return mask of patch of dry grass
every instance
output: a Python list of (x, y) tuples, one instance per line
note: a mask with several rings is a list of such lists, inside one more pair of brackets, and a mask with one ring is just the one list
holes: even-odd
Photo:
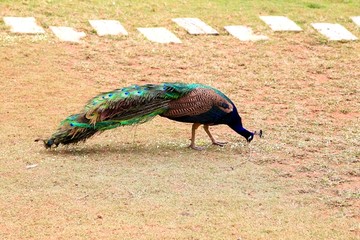
[[(356, 239), (359, 235), (359, 157), (360, 77), (358, 69), (359, 42), (343, 43), (326, 43), (311, 31), (298, 34), (272, 34), (272, 41), (256, 43), (242, 43), (227, 35), (191, 37), (178, 28), (178, 33), (185, 39), (182, 45), (161, 45), (150, 43), (134, 33), (127, 38), (98, 38), (92, 33), (82, 45), (60, 43), (49, 34), (45, 37), (11, 35), (1, 31), (1, 57), (0, 94), (3, 100), (0, 110), (2, 116), (0, 136), (1, 141), (0, 162), (0, 236), (5, 239), (93, 238), (111, 239)], [(64, 117), (79, 110), (87, 99), (100, 92), (132, 84), (155, 83), (164, 81), (200, 82), (219, 88), (235, 101), (248, 129), (264, 129), (265, 137), (248, 145), (240, 137), (224, 126), (212, 127), (215, 137), (231, 142), (224, 148), (209, 146), (203, 153), (187, 149), (191, 126), (159, 118), (140, 126), (112, 130), (95, 137), (84, 144), (48, 151), (32, 140), (50, 135)], [(5, 12), (28, 11), (26, 7), (19, 5), (8, 6)], [(199, 129), (198, 144), (209, 145), (206, 134)], [(46, 3), (37, 14), (41, 18), (43, 10), (52, 9)], [(166, 27), (174, 27), (171, 22), (165, 22)], [(35, 168), (26, 169), (31, 164), (37, 164)], [(230, 11), (229, 18), (238, 16)], [(82, 21), (89, 17), (84, 13)], [(167, 17), (162, 11), (160, 16)]]

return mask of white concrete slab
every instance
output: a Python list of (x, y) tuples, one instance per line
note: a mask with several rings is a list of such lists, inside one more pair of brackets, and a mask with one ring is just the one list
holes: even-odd
[(327, 37), (329, 40), (336, 41), (343, 41), (355, 40), (359, 39), (346, 29), (346, 28), (339, 24), (325, 23), (312, 23), (311, 25), (323, 35)]
[(174, 34), (165, 28), (161, 27), (157, 27), (153, 28), (137, 28), (139, 32), (140, 32), (149, 40), (153, 42), (162, 43), (181, 43), (181, 40)]
[(126, 30), (119, 21), (115, 20), (89, 20), (90, 25), (94, 28), (99, 36), (112, 35), (128, 35), (128, 33)]
[(237, 38), (241, 41), (255, 41), (266, 40), (270, 39), (266, 36), (264, 35), (258, 35), (254, 34), (251, 28), (244, 26), (225, 26), (224, 28), (232, 35)]
[(273, 31), (302, 31), (302, 29), (294, 22), (288, 18), (284, 16), (260, 16), (260, 19), (264, 21)]
[(62, 27), (50, 26), (50, 28), (53, 32), (61, 41), (74, 42), (78, 43), (82, 40), (80, 39), (84, 37), (87, 35), (83, 32), (79, 32), (74, 29), (75, 28), (67, 27)]
[(171, 20), (173, 21), (177, 24), (183, 28), (190, 34), (196, 35), (199, 34), (211, 34), (215, 35), (219, 34), (216, 30), (211, 27), (199, 19), (197, 18), (175, 18)]
[(355, 17), (351, 17), (351, 18), (355, 24), (359, 26), (360, 28), (360, 16), (353, 16)]
[(45, 33), (44, 29), (41, 26), (37, 25), (36, 21), (34, 17), (3, 17), (4, 22), (6, 25), (11, 27), (10, 31), (16, 33), (36, 34), (41, 34)]

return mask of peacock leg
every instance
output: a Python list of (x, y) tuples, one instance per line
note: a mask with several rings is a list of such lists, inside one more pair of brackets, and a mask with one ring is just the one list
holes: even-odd
[(203, 150), (203, 148), (199, 147), (198, 148), (195, 144), (195, 135), (196, 129), (202, 124), (198, 123), (194, 123), (192, 126), (192, 128), (191, 143), (189, 147), (195, 150)]
[(207, 134), (211, 140), (214, 145), (223, 146), (226, 144), (228, 143), (226, 142), (220, 142), (216, 141), (212, 135), (209, 130), (209, 125), (206, 125), (205, 123), (204, 128), (204, 129)]

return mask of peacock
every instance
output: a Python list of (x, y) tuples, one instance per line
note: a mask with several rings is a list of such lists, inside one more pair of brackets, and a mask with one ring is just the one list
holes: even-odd
[(225, 124), (242, 136), (250, 143), (256, 135), (262, 136), (262, 130), (253, 132), (249, 131), (243, 127), (242, 120), (234, 104), (227, 96), (217, 89), (206, 85), (193, 83), (162, 83), (158, 84), (134, 85), (109, 92), (102, 93), (89, 100), (80, 113), (69, 116), (61, 122), (57, 130), (50, 138), (43, 141), (46, 148), (56, 147), (60, 144), (66, 145), (81, 142), (98, 133), (121, 126), (140, 124), (148, 121), (158, 115), (172, 120), (181, 122), (192, 123), (191, 138), (190, 148), (197, 150), (202, 150), (195, 143), (195, 132), (200, 125), (204, 125), (204, 129), (213, 144), (221, 146), (227, 143), (216, 141), (210, 132), (209, 126), (221, 124)]

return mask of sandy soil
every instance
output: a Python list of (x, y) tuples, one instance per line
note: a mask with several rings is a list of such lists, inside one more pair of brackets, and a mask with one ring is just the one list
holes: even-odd
[[(307, 35), (293, 34), (288, 41), (282, 34), (272, 36), (272, 41), (256, 43), (242, 43), (229, 36), (182, 36), (183, 44), (161, 45), (149, 43), (140, 36), (127, 39), (106, 39), (90, 35), (83, 44), (77, 45), (58, 42), (54, 39), (14, 36), (1, 43), (0, 68), (1, 123), (0, 188), (0, 236), (4, 239), (264, 239), (353, 239), (359, 238), (360, 203), (359, 120), (360, 99), (359, 42), (343, 43), (325, 43)], [(205, 151), (197, 152), (189, 149), (190, 125), (159, 118), (140, 126), (111, 130), (91, 139), (84, 144), (47, 150), (33, 140), (50, 136), (62, 119), (80, 109), (89, 98), (101, 92), (133, 84), (157, 83), (166, 81), (199, 82), (219, 88), (235, 102), (248, 128), (254, 130), (261, 128), (265, 131), (264, 139), (255, 139), (250, 146), (239, 136), (225, 126), (213, 127), (214, 136), (230, 143), (223, 148), (211, 146), (206, 134), (200, 129), (197, 143), (208, 147)]]

